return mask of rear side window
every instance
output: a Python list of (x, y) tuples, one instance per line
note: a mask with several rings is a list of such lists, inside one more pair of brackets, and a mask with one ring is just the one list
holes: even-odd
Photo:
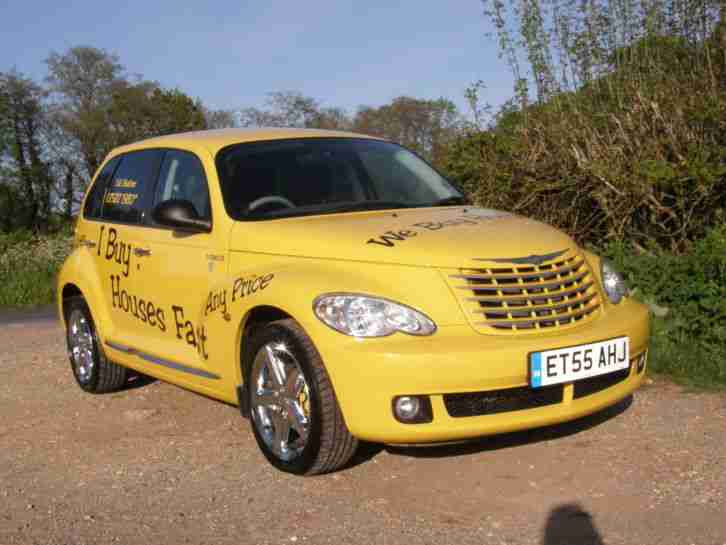
[(122, 155), (120, 163), (114, 174), (111, 182), (108, 186), (103, 199), (103, 219), (111, 222), (132, 223), (142, 223), (150, 200), (149, 193), (155, 182), (163, 152), (159, 150), (143, 150)]
[(200, 160), (192, 153), (176, 150), (166, 151), (158, 183), (154, 205), (170, 200), (186, 200), (193, 204), (199, 218), (209, 220), (211, 219), (210, 201), (206, 177)]
[(101, 219), (105, 191), (108, 184), (119, 161), (119, 157), (115, 157), (106, 163), (96, 179), (85, 202), (83, 214), (85, 218), (96, 219)]

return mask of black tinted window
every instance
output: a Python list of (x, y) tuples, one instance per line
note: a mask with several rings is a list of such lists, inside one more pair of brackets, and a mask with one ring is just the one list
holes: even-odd
[(154, 205), (170, 200), (185, 200), (192, 203), (200, 219), (211, 219), (210, 202), (207, 183), (202, 164), (194, 154), (187, 152), (175, 150), (171, 150), (166, 152), (160, 174)]
[(101, 218), (105, 191), (108, 183), (119, 161), (118, 156), (108, 161), (96, 178), (94, 183), (85, 202), (83, 214), (85, 218), (97, 219)]
[(148, 206), (148, 194), (154, 184), (163, 152), (158, 150), (144, 150), (121, 155), (121, 161), (105, 193), (103, 209), (103, 219), (110, 221), (129, 223), (142, 223), (143, 215)]
[(457, 204), (465, 199), (453, 186), (420, 158), (398, 145), (369, 139), (308, 138), (302, 139), (237, 144), (224, 149), (217, 155), (216, 163), (225, 205), (229, 215), (236, 219), (270, 219), (283, 217), (373, 209), (437, 206), (444, 204)]

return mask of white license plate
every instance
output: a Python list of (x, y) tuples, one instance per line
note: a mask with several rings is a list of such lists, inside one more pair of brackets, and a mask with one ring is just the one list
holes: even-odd
[(530, 386), (536, 388), (560, 383), (571, 382), (582, 379), (601, 375), (629, 368), (629, 337), (619, 337), (610, 340), (545, 351), (529, 353), (530, 377)]

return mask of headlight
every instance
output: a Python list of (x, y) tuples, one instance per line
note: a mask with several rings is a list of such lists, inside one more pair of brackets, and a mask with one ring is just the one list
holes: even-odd
[(622, 276), (608, 260), (602, 258), (601, 263), (601, 275), (604, 289), (608, 297), (613, 304), (618, 304), (622, 299), (628, 295), (629, 291)]
[(348, 335), (356, 337), (381, 337), (390, 335), (396, 332), (423, 336), (433, 334), (436, 330), (436, 326), (433, 321), (423, 314), (407, 306), (384, 299), (357, 294), (341, 293), (332, 293), (319, 296), (315, 301), (313, 305), (314, 312), (319, 319), (331, 328)]

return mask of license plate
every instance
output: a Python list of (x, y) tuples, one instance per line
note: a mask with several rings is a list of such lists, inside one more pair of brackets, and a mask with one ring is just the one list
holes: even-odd
[(536, 388), (556, 384), (575, 381), (605, 374), (629, 368), (629, 337), (619, 337), (610, 340), (545, 351), (530, 353), (529, 359), (531, 387)]

